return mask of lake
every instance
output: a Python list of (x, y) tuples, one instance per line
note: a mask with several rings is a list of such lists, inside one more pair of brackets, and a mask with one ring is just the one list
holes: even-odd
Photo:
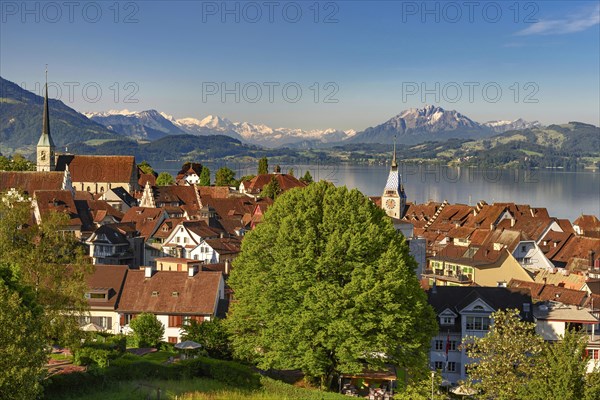
[[(600, 173), (591, 171), (570, 172), (559, 170), (532, 170), (528, 171), (492, 169), (484, 170), (476, 168), (452, 167), (433, 165), (400, 165), (406, 193), (409, 201), (421, 203), (431, 200), (439, 202), (446, 200), (451, 203), (475, 204), (481, 199), (489, 203), (498, 202), (509, 202), (547, 208), (551, 216), (573, 220), (583, 213), (600, 216)], [(368, 166), (364, 165), (287, 165), (282, 164), (282, 173), (293, 167), (295, 176), (302, 176), (308, 169), (315, 180), (327, 180), (339, 186), (344, 184), (349, 188), (356, 188), (368, 196), (381, 196), (389, 170), (389, 166), (383, 165)], [(158, 171), (166, 171), (175, 176), (183, 162), (160, 161), (149, 163)], [(236, 177), (256, 173), (256, 164), (244, 165), (226, 164), (236, 172)], [(214, 177), (214, 173), (222, 164), (207, 163)]]

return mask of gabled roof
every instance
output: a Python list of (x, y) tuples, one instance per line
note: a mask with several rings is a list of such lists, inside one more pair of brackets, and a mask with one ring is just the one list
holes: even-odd
[[(130, 270), (127, 275), (120, 303), (118, 308), (120, 312), (136, 313), (147, 312), (158, 314), (165, 314), (212, 315), (217, 308), (219, 295), (219, 288), (223, 275), (219, 272), (200, 271), (190, 278), (187, 272), (163, 271), (154, 272), (151, 278), (145, 278), (145, 270)], [(172, 294), (176, 292), (176, 297)]]
[(570, 305), (583, 306), (587, 299), (587, 292), (579, 290), (569, 289), (564, 287), (560, 287), (537, 282), (528, 282), (512, 279), (507, 286), (517, 288), (529, 288), (531, 292), (531, 295), (534, 301), (555, 301)]
[(119, 223), (123, 217), (123, 213), (115, 209), (105, 201), (101, 200), (75, 200), (75, 206), (86, 230), (87, 229), (92, 229), (94, 225), (102, 222), (107, 216), (112, 218)]
[(595, 261), (600, 255), (600, 238), (593, 238), (581, 236), (571, 236), (569, 240), (562, 247), (551, 259), (551, 261), (572, 270), (581, 269), (586, 269), (591, 266), (590, 263), (590, 256), (593, 255)]
[[(530, 292), (528, 288), (481, 287), (439, 286), (435, 288), (431, 288), (427, 291), (428, 301), (438, 315), (447, 308), (457, 313), (478, 299), (481, 299), (495, 310), (506, 309), (517, 309), (524, 313), (523, 304), (532, 304)], [(531, 312), (529, 312), (529, 318), (531, 318)]]
[(135, 234), (135, 227), (133, 223), (120, 223), (118, 224), (109, 224), (103, 225), (96, 229), (88, 240), (89, 242), (98, 243), (105, 243), (115, 245), (128, 245), (129, 243), (127, 236)]
[(49, 213), (56, 212), (61, 212), (67, 214), (69, 218), (68, 226), (82, 228), (82, 221), (78, 213), (73, 197), (73, 192), (66, 190), (41, 190), (34, 192), (34, 198), (40, 213), (41, 218), (44, 219)]
[(307, 184), (299, 180), (292, 175), (286, 174), (274, 173), (276, 174), (261, 174), (254, 177), (250, 182), (248, 186), (244, 185), (246, 192), (254, 194), (260, 193), (265, 185), (269, 184), (274, 177), (277, 180), (282, 191), (286, 191), (293, 188), (300, 187), (305, 187)]
[(137, 204), (137, 200), (132, 196), (131, 196), (129, 192), (122, 187), (116, 187), (118, 188), (113, 188), (108, 190), (107, 192), (111, 191), (120, 199), (126, 204), (130, 207), (134, 206)]
[(157, 238), (166, 239), (171, 233), (179, 224), (185, 220), (184, 218), (169, 218), (164, 220), (156, 231), (152, 236)]
[(134, 156), (101, 156), (79, 155), (59, 155), (57, 160), (56, 167), (56, 171), (64, 171), (68, 164), (72, 180), (75, 182), (95, 182), (122, 183), (129, 183), (137, 170)]
[(137, 230), (143, 238), (148, 238), (156, 231), (163, 220), (164, 210), (160, 208), (138, 207), (132, 207), (123, 215), (122, 222), (133, 222), (135, 225)]
[(229, 197), (230, 191), (229, 187), (225, 186), (200, 186), (198, 187), (200, 194), (202, 200), (205, 196), (210, 197), (214, 199), (224, 199)]
[(215, 251), (221, 255), (230, 254), (236, 254), (241, 252), (241, 240), (237, 238), (217, 238), (215, 239), (205, 239), (206, 244), (208, 245)]
[(0, 192), (4, 192), (14, 188), (15, 189), (21, 191), (30, 196), (32, 196), (35, 191), (42, 190), (63, 190), (63, 182), (65, 174), (64, 172), (54, 171), (47, 172), (27, 171), (0, 171)]
[(123, 286), (128, 270), (128, 266), (118, 265), (98, 265), (94, 267), (94, 272), (86, 278), (88, 290), (101, 290), (106, 289), (108, 293), (108, 297), (107, 301), (102, 300), (88, 299), (88, 303), (91, 308), (102, 307), (116, 308), (121, 295)]
[(573, 224), (578, 226), (581, 230), (583, 236), (600, 237), (600, 220), (594, 215), (583, 215), (583, 214), (575, 220)]
[(204, 239), (209, 238), (215, 238), (220, 236), (221, 231), (213, 228), (208, 225), (205, 221), (184, 221), (181, 223), (183, 227), (196, 234)]

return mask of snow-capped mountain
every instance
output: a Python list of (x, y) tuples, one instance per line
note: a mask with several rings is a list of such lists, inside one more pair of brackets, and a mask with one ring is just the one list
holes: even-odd
[(430, 105), (423, 108), (412, 108), (404, 111), (382, 124), (367, 129), (355, 135), (350, 141), (354, 143), (392, 143), (395, 137), (401, 143), (414, 143), (426, 140), (435, 140), (436, 136), (457, 137), (480, 136), (490, 132), (487, 128), (454, 110), (450, 111)]
[(290, 146), (295, 147), (316, 147), (330, 143), (392, 143), (396, 136), (399, 143), (413, 144), (429, 140), (444, 140), (450, 138), (480, 138), (512, 130), (540, 127), (539, 121), (530, 122), (519, 119), (512, 121), (492, 121), (481, 124), (454, 110), (450, 111), (431, 105), (420, 108), (412, 108), (404, 111), (381, 124), (358, 133), (353, 130), (322, 129), (308, 130), (281, 127), (273, 128), (264, 124), (257, 124), (249, 122), (233, 122), (217, 115), (209, 115), (201, 119), (191, 118), (176, 118), (168, 114), (154, 110), (136, 112), (127, 110), (90, 113), (85, 114), (89, 118), (105, 126), (111, 131), (137, 139), (155, 139), (169, 135), (183, 134), (204, 135), (226, 135), (247, 143), (270, 147)]
[(490, 121), (481, 124), (491, 129), (497, 133), (503, 133), (512, 130), (516, 130), (538, 128), (543, 126), (537, 121), (526, 121), (520, 118), (513, 121), (504, 120)]
[(184, 134), (185, 132), (173, 124), (173, 122), (165, 118), (162, 114), (155, 110), (148, 110), (139, 112), (126, 110), (116, 111), (118, 110), (112, 110), (105, 112), (89, 112), (84, 114), (90, 119), (105, 126), (110, 130), (119, 134), (137, 139), (155, 140), (168, 135)]

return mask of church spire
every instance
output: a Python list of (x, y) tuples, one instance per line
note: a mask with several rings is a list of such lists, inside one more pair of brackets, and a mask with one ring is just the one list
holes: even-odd
[(36, 167), (37, 171), (52, 171), (55, 169), (54, 150), (55, 146), (50, 134), (50, 131), (48, 97), (47, 64), (46, 67), (46, 75), (45, 92), (43, 116), (42, 127), (42, 132), (39, 140), (37, 144), (37, 160)]
[(394, 138), (393, 157), (391, 166), (393, 169), (397, 169), (398, 164), (397, 166), (396, 148), (396, 134), (394, 137)]
[(43, 146), (48, 146), (55, 147), (51, 137), (50, 132), (49, 105), (48, 107), (48, 78), (47, 80), (48, 75), (47, 64), (45, 74), (46, 74), (45, 91), (44, 106), (43, 113), (42, 130), (42, 134), (38, 143), (38, 146), (42, 145)]

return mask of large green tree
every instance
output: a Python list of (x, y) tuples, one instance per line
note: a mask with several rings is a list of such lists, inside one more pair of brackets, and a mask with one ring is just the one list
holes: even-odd
[(35, 171), (35, 163), (28, 160), (19, 154), (15, 154), (12, 158), (3, 156), (0, 155), (0, 171)]
[(511, 400), (523, 397), (524, 388), (537, 372), (536, 365), (544, 347), (544, 341), (535, 331), (535, 324), (522, 320), (517, 309), (513, 310), (499, 310), (492, 314), (493, 324), (487, 334), (481, 338), (472, 338), (464, 343), (468, 356), (475, 361), (471, 364), (476, 367), (469, 369), (470, 384), (483, 393), (483, 398), (489, 398)]
[(10, 265), (0, 264), (0, 399), (34, 399), (41, 393), (41, 382), (45, 373), (43, 367), (47, 358), (46, 347), (47, 343), (43, 327), (44, 319), (43, 308), (36, 303), (35, 296), (30, 289), (20, 284), (14, 276)]
[(64, 227), (68, 223), (69, 217), (61, 212), (57, 212), (44, 215), (40, 224), (30, 224), (32, 211), (29, 202), (0, 202), (0, 263), (9, 264), (21, 284), (31, 289), (36, 301), (44, 310), (43, 316), (40, 317), (46, 337), (57, 341), (64, 345), (71, 345), (77, 343), (81, 337), (79, 326), (79, 319), (87, 310), (88, 306), (84, 296), (87, 287), (85, 279), (93, 270), (84, 248), (76, 237), (64, 231)]
[(267, 157), (261, 157), (263, 158), (259, 159), (258, 166), (257, 174), (259, 175), (262, 174), (268, 174), (268, 161)]
[(156, 316), (150, 313), (141, 313), (130, 322), (130, 327), (133, 331), (133, 335), (134, 341), (137, 347), (156, 347), (161, 341), (165, 331), (164, 326), (156, 317)]
[(146, 161), (145, 160), (138, 164), (138, 167), (143, 173), (148, 174), (153, 174), (155, 173), (153, 169), (150, 164)]
[(302, 176), (299, 180), (307, 184), (313, 183), (313, 179), (312, 176), (308, 170), (307, 170), (303, 177)]
[(217, 170), (215, 177), (215, 186), (227, 186), (236, 185), (235, 174), (236, 173), (227, 167), (222, 167)]
[(320, 378), (322, 385), (327, 386), (330, 378), (337, 372), (358, 372), (364, 367), (363, 361), (374, 367), (381, 367), (386, 361), (413, 371), (425, 366), (431, 338), (437, 329), (434, 313), (420, 287), (415, 273), (416, 263), (410, 255), (405, 239), (395, 231), (390, 219), (360, 192), (322, 182), (302, 189), (293, 189), (280, 196), (266, 213), (263, 222), (245, 236), (242, 246), (242, 254), (235, 260), (229, 282), (236, 295), (226, 322), (232, 334), (234, 355), (256, 362), (260, 368), (301, 369), (308, 377)]

